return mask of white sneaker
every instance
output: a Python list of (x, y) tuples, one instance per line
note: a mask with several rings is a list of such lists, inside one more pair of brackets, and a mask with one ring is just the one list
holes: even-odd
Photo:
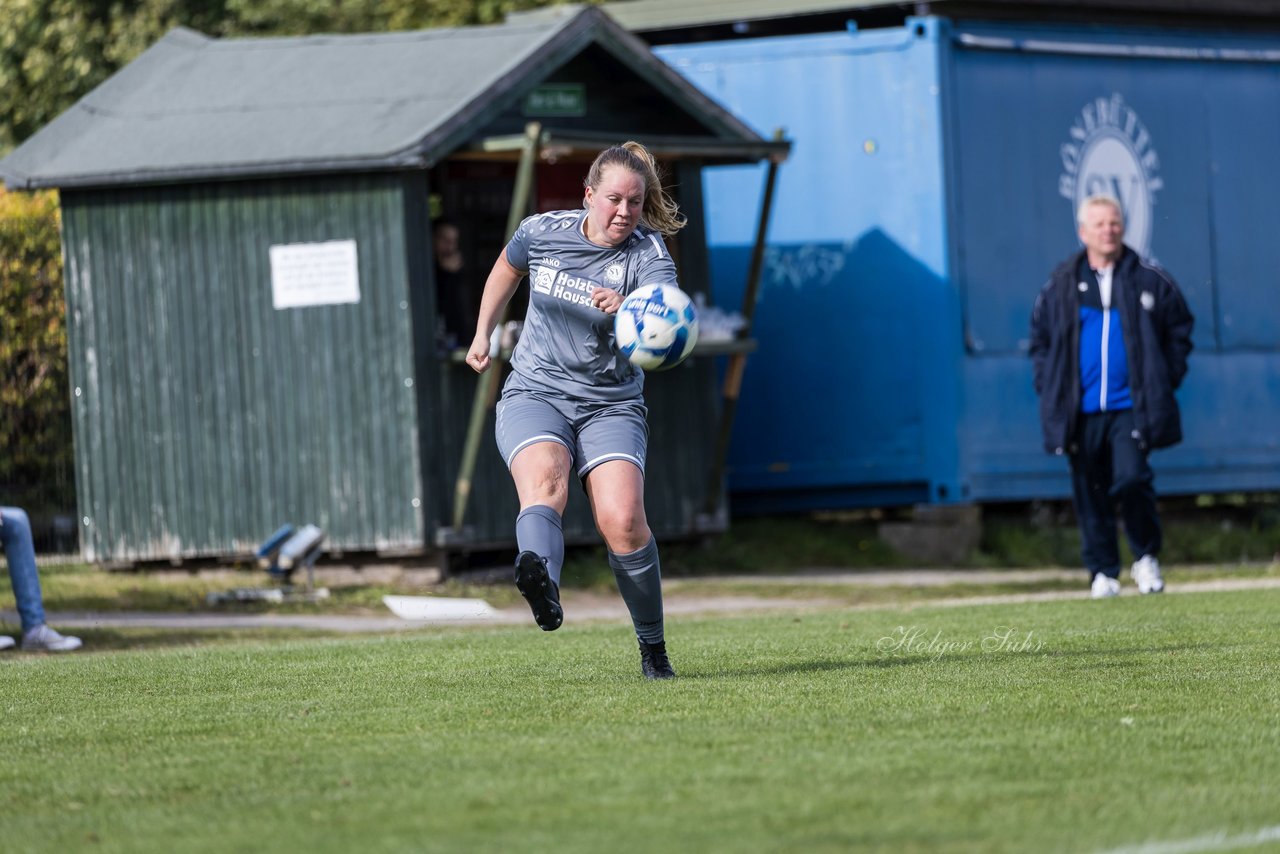
[(22, 640), (22, 650), (27, 651), (42, 651), (55, 652), (72, 651), (78, 649), (82, 646), (82, 641), (77, 637), (61, 635), (46, 624), (42, 624), (24, 633)]
[(1141, 594), (1156, 593), (1162, 592), (1164, 588), (1164, 583), (1157, 558), (1151, 555), (1144, 555), (1131, 566), (1131, 575)]
[(16, 644), (13, 638), (8, 636), (0, 635), (0, 650), (12, 649)]
[(1114, 597), (1120, 595), (1120, 584), (1118, 579), (1112, 578), (1102, 573), (1097, 573), (1094, 577), (1091, 587), (1091, 598), (1097, 599)]

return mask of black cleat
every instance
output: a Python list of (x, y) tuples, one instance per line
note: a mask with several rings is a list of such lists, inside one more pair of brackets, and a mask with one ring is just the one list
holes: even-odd
[(548, 572), (545, 559), (533, 552), (526, 550), (518, 555), (515, 565), (515, 580), (517, 588), (530, 606), (536, 623), (545, 631), (553, 631), (561, 626), (563, 621), (563, 612), (560, 604), (558, 589)]
[(649, 644), (642, 641), (639, 643), (640, 649), (642, 673), (648, 679), (663, 679), (674, 678), (676, 674), (667, 655), (664, 642)]

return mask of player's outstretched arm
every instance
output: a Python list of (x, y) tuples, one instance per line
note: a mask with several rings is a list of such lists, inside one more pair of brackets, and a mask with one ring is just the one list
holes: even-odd
[(486, 281), (478, 315), (476, 332), (465, 361), (478, 373), (482, 373), (489, 368), (491, 361), (489, 354), (491, 336), (504, 309), (524, 276), (524, 272), (519, 270), (508, 262), (505, 248), (496, 261)]

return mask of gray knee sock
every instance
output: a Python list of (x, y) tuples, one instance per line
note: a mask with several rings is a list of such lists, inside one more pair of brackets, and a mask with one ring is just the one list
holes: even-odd
[(619, 590), (631, 614), (638, 639), (647, 643), (659, 643), (664, 641), (663, 622), (663, 610), (659, 558), (656, 539), (652, 538), (645, 546), (635, 552), (619, 555), (609, 551), (608, 560), (614, 572)]
[(522, 551), (531, 551), (546, 559), (548, 572), (553, 582), (559, 587), (564, 557), (564, 543), (561, 515), (547, 505), (533, 505), (520, 512), (516, 520), (516, 533), (518, 548)]

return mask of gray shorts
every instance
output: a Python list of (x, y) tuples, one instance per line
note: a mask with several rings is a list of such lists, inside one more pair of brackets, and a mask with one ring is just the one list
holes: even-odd
[(496, 442), (508, 469), (519, 452), (530, 445), (549, 441), (559, 443), (570, 452), (572, 468), (582, 479), (597, 465), (612, 460), (627, 460), (644, 472), (648, 437), (647, 410), (641, 398), (617, 402), (590, 402), (560, 397), (524, 387), (517, 381), (508, 383), (496, 407)]

